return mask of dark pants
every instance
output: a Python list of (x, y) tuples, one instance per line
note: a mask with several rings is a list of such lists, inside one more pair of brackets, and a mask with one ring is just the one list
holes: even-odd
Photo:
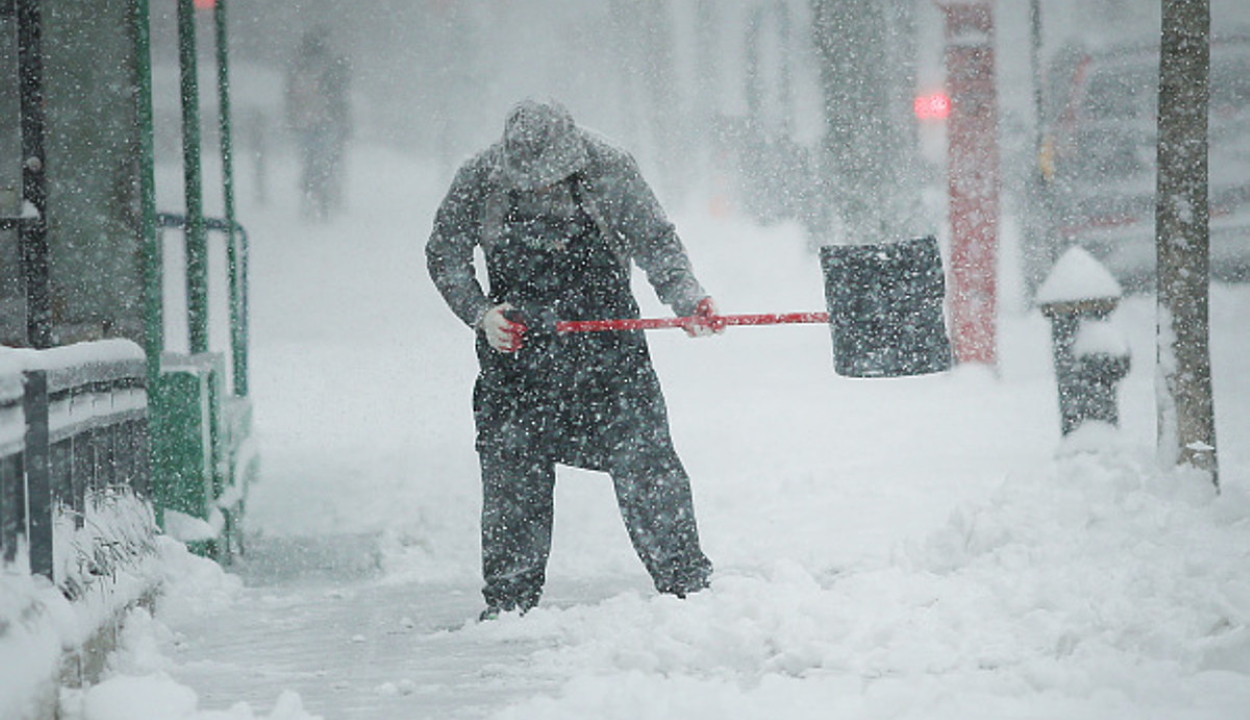
[[(545, 455), (522, 450), (485, 449), (480, 454), (483, 483), (482, 544), (484, 586), (483, 593), (488, 606), (504, 610), (527, 610), (536, 605), (541, 595), (551, 543), (555, 471), (555, 462)], [(683, 596), (707, 587), (712, 565), (700, 549), (688, 476), (670, 445), (657, 450), (631, 443), (613, 452), (607, 468), (614, 484), (616, 496), (631, 542), (659, 592)]]

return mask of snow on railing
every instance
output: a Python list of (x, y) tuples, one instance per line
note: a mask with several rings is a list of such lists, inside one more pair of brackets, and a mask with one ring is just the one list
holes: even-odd
[(55, 705), (58, 681), (82, 676), (96, 659), (94, 651), (125, 608), (151, 595), (159, 582), (156, 524), (150, 499), (150, 470), (145, 356), (140, 346), (127, 341), (109, 340), (38, 351), (0, 347), (0, 665), (0, 717), (34, 717)]
[(113, 586), (123, 582), (119, 572), (128, 562), (153, 551), (156, 527), (149, 498), (151, 493), (145, 355), (139, 346), (126, 340), (107, 340), (44, 350), (0, 348), (0, 553), (7, 572), (23, 571), (49, 579), (72, 601), (83, 597), (101, 583)]

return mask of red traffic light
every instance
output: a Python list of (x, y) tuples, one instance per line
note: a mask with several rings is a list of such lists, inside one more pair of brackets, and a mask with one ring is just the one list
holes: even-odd
[(916, 117), (921, 120), (946, 120), (951, 112), (951, 100), (947, 94), (941, 91), (920, 95), (915, 98), (913, 107)]

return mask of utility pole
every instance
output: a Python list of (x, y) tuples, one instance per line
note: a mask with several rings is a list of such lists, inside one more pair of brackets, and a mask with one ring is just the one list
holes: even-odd
[(1205, 471), (1215, 485), (1219, 487), (1209, 343), (1209, 288), (1208, 121), (1210, 59), (1210, 0), (1162, 0), (1162, 34), (1159, 81), (1156, 220), (1157, 274), (1158, 449), (1163, 462)]
[(951, 232), (951, 306), (953, 339), (957, 361), (997, 366), (997, 262), (1000, 176), (997, 134), (998, 124), (995, 67), (993, 3), (982, 0), (946, 0), (940, 4), (945, 13), (947, 79), (952, 106), (948, 127), (948, 186)]

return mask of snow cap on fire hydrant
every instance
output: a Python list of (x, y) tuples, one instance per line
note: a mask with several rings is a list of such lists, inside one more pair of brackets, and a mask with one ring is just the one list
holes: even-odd
[(1082, 305), (1094, 303), (1108, 305), (1113, 309), (1123, 294), (1122, 288), (1114, 276), (1085, 249), (1074, 245), (1060, 257), (1036, 293), (1035, 302), (1048, 315), (1063, 308), (1079, 312)]

